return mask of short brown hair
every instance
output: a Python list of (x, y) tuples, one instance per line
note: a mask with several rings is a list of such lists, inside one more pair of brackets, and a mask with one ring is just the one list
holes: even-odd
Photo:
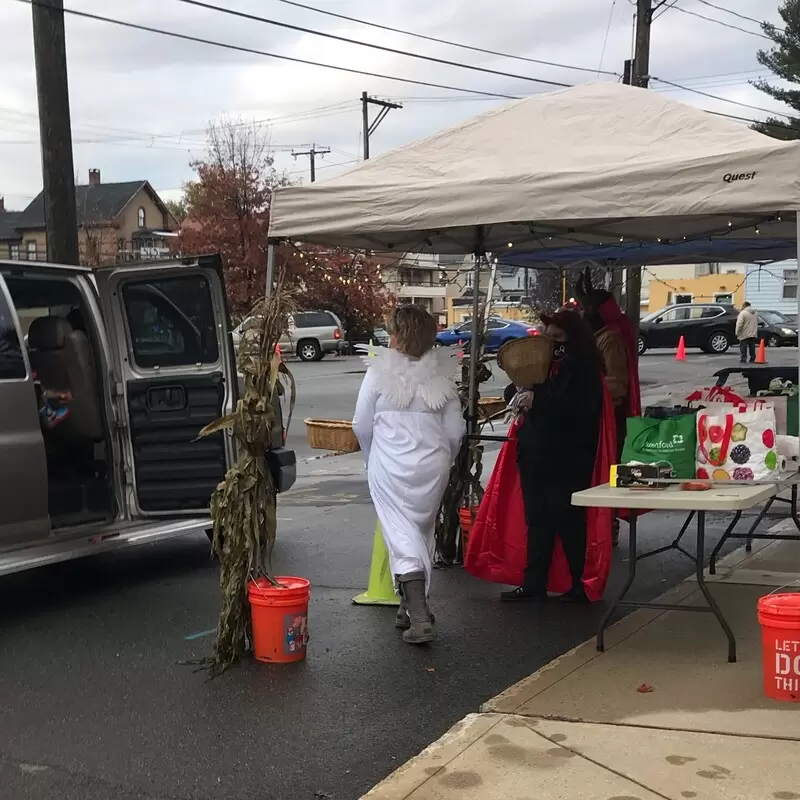
[(436, 340), (437, 328), (434, 318), (422, 308), (416, 305), (405, 304), (395, 307), (391, 312), (387, 322), (387, 329), (395, 338), (398, 350), (408, 356), (414, 358), (420, 358), (434, 346)]

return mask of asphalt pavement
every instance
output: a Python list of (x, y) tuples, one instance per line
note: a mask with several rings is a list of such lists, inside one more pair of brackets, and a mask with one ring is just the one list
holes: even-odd
[[(0, 795), (6, 800), (233, 800), (353, 800), (486, 700), (593, 635), (604, 604), (591, 607), (508, 605), (497, 600), (501, 587), (480, 583), (458, 568), (437, 571), (433, 599), (441, 639), (431, 647), (410, 648), (393, 629), (393, 609), (351, 605), (351, 598), (366, 587), (375, 520), (358, 455), (305, 462), (296, 488), (281, 498), (275, 559), (278, 573), (303, 575), (312, 581), (309, 657), (303, 664), (268, 666), (247, 662), (213, 681), (184, 663), (209, 654), (218, 610), (218, 576), (204, 537), (191, 537), (13, 576), (0, 582)], [(349, 417), (364, 367), (354, 359), (328, 359), (317, 364), (294, 364), (299, 396), (296, 416)], [(736, 359), (690, 355), (688, 362), (676, 363), (670, 355), (648, 354), (642, 360), (643, 384), (650, 397), (705, 382), (712, 371)], [(691, 572), (691, 562), (673, 553), (642, 562), (634, 592), (641, 597), (655, 597)], [(641, 542), (655, 547), (670, 542), (681, 520), (673, 515), (650, 515), (640, 522)], [(617, 550), (608, 596), (619, 590), (625, 575), (626, 547)], [(708, 550), (724, 528), (724, 518), (709, 519)], [(293, 429), (291, 443), (303, 440), (302, 423)], [(796, 359), (794, 351), (776, 351), (775, 358)]]

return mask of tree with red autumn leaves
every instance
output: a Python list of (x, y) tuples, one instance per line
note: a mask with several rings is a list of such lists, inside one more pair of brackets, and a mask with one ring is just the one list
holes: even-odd
[(288, 178), (275, 170), (267, 129), (255, 123), (224, 120), (210, 125), (208, 132), (208, 151), (205, 158), (192, 163), (198, 179), (185, 184), (185, 204), (187, 215), (182, 227), (180, 247), (183, 252), (195, 254), (206, 253), (220, 253), (223, 260), (229, 301), (232, 311), (237, 314), (245, 313), (265, 292), (269, 208), (273, 190), (278, 186), (288, 185)]
[[(185, 253), (220, 253), (223, 259), (229, 304), (234, 315), (246, 314), (265, 292), (269, 213), (272, 194), (275, 189), (290, 184), (287, 175), (276, 171), (267, 129), (256, 123), (224, 120), (209, 127), (207, 157), (192, 163), (197, 179), (186, 184), (182, 206), (186, 212), (180, 239), (180, 250)], [(395, 300), (381, 282), (379, 265), (364, 255), (336, 248), (284, 244), (276, 249), (276, 273), (284, 275), (284, 283), (300, 310), (331, 310), (341, 318), (346, 335), (367, 332), (380, 323)]]
[(351, 340), (354, 336), (369, 335), (374, 327), (380, 326), (388, 312), (395, 303), (395, 296), (388, 291), (383, 283), (379, 263), (362, 253), (356, 253), (340, 248), (328, 248), (305, 245), (294, 248), (291, 252), (284, 251), (278, 259), (278, 264), (284, 263), (285, 284), (294, 295), (299, 310), (325, 309), (334, 312), (342, 322), (346, 338)]

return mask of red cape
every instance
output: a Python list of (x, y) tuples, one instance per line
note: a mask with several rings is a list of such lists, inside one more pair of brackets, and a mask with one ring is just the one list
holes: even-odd
[[(475, 577), (507, 585), (523, 585), (523, 572), (527, 564), (527, 543), (528, 535), (516, 456), (518, 423), (514, 423), (509, 431), (509, 440), (503, 446), (491, 476), (472, 531), (464, 561), (465, 568)], [(610, 569), (612, 549), (612, 509), (588, 508), (587, 513), (587, 546), (583, 582), (586, 594), (590, 601), (598, 602), (604, 593)], [(608, 483), (610, 467), (616, 460), (616, 428), (612, 401), (604, 384), (602, 415), (596, 460), (592, 477), (592, 486)], [(548, 590), (555, 593), (565, 593), (573, 587), (570, 572), (560, 539), (557, 538), (549, 573)]]
[(641, 400), (638, 367), (638, 336), (637, 329), (633, 322), (624, 315), (614, 298), (608, 298), (599, 308), (599, 314), (605, 326), (620, 333), (624, 341), (627, 359), (629, 385), (627, 398), (626, 413), (628, 417), (636, 417), (641, 416)]

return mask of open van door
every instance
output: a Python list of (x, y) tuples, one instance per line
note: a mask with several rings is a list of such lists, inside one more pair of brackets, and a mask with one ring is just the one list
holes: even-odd
[(48, 509), (48, 479), (44, 442), (39, 421), (38, 406), (33, 378), (24, 345), (20, 325), (4, 280), (0, 274), (0, 549), (16, 545), (48, 539), (50, 531), (50, 519)]
[(114, 399), (122, 425), (127, 509), (132, 516), (160, 517), (207, 513), (211, 494), (234, 459), (232, 439), (224, 432), (198, 441), (199, 430), (233, 408), (237, 395), (235, 360), (231, 349), (227, 308), (219, 256), (109, 267), (96, 271), (99, 294), (115, 359)]

